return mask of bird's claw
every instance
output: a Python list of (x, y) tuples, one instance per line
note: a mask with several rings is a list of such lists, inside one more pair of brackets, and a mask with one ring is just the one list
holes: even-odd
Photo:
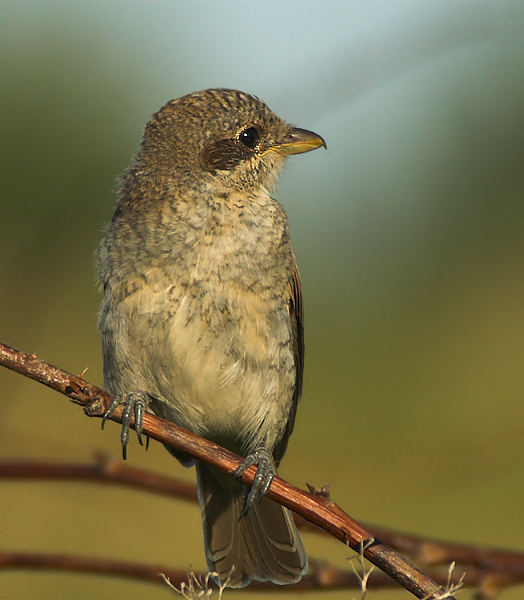
[(262, 497), (266, 495), (276, 474), (273, 460), (267, 449), (263, 447), (258, 447), (253, 454), (248, 455), (244, 461), (234, 472), (233, 477), (237, 479), (241, 477), (247, 468), (254, 464), (257, 464), (257, 471), (253, 483), (246, 496), (244, 506), (239, 516), (239, 520), (246, 515), (255, 503), (260, 501)]
[[(127, 447), (129, 443), (131, 424), (134, 416), (135, 428), (140, 445), (143, 445), (142, 435), (144, 415), (148, 408), (149, 402), (147, 394), (143, 392), (132, 392), (125, 395), (116, 395), (103, 416), (102, 427), (103, 429), (107, 419), (111, 417), (119, 405), (123, 404), (121, 437), (122, 451), (124, 461), (127, 457)], [(149, 438), (147, 438), (146, 445), (146, 450), (149, 445)]]

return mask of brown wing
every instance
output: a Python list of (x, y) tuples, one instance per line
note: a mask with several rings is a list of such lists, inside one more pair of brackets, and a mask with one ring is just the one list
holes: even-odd
[(293, 352), (296, 376), (295, 381), (295, 386), (289, 416), (284, 435), (275, 448), (273, 454), (277, 467), (286, 450), (289, 438), (293, 430), (298, 402), (300, 398), (302, 390), (304, 362), (304, 318), (302, 296), (300, 277), (296, 263), (295, 263), (291, 279), (289, 283), (290, 291), (289, 310), (292, 328), (293, 340)]

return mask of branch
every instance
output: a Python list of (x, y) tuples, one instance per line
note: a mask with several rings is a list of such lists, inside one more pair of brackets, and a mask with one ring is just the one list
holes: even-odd
[[(119, 459), (114, 458), (104, 452), (95, 451), (93, 462), (86, 463), (58, 462), (27, 460), (0, 460), (0, 479), (27, 479), (91, 481), (121, 485), (134, 489), (178, 499), (186, 500), (194, 503), (198, 502), (196, 486), (173, 477), (168, 477), (129, 465)], [(524, 579), (524, 553), (435, 540), (412, 534), (408, 534), (377, 526), (368, 526), (392, 547), (409, 555), (416, 560), (432, 566), (438, 565), (447, 567), (449, 563), (454, 562), (479, 569), (504, 572), (508, 575), (517, 575)], [(326, 532), (298, 515), (294, 515), (297, 526), (313, 533), (324, 533)]]
[[(188, 572), (163, 565), (146, 565), (140, 563), (58, 553), (33, 553), (0, 551), (0, 570), (11, 568), (65, 571), (110, 576), (121, 576), (132, 579), (162, 584), (164, 575), (174, 587), (178, 588), (187, 581)], [(278, 592), (336, 591), (359, 587), (360, 579), (355, 573), (334, 567), (313, 559), (310, 563), (310, 572), (297, 584), (279, 587)], [(367, 586), (373, 589), (390, 589), (394, 584), (391, 578), (383, 573), (375, 573)], [(261, 582), (253, 581), (248, 590), (275, 593), (275, 585), (270, 582)], [(435, 570), (434, 577), (445, 585), (447, 575)], [(206, 574), (195, 574), (199, 579), (204, 579)]]
[[(406, 554), (417, 563), (427, 565), (426, 573), (442, 585), (446, 582), (446, 570), (450, 563), (457, 563), (467, 574), (465, 581), (469, 589), (477, 588), (491, 598), (509, 586), (524, 583), (524, 553), (434, 540), (374, 526), (369, 526), (379, 537), (399, 552)], [(120, 485), (147, 492), (197, 503), (196, 486), (174, 478), (157, 474), (131, 466), (102, 452), (95, 452), (93, 461), (89, 463), (64, 463), (27, 460), (22, 461), (0, 460), (0, 479), (29, 479), (77, 481), (90, 481)], [(143, 578), (142, 573), (147, 573), (146, 579), (154, 580), (159, 572), (166, 574), (175, 586), (179, 586), (187, 574), (164, 567), (131, 564), (119, 561), (111, 561), (110, 567), (100, 572), (97, 559), (81, 557), (63, 559), (63, 555), (49, 555), (0, 552), (0, 567), (27, 566), (34, 568), (49, 567), (60, 570), (76, 569), (69, 565), (81, 565), (75, 570)], [(352, 572), (335, 568), (319, 561), (309, 560), (313, 571), (303, 581), (297, 589), (306, 591), (344, 589), (355, 586), (358, 582)], [(392, 587), (393, 580), (375, 573), (368, 583), (370, 589)], [(300, 528), (317, 534), (326, 532), (298, 515), (294, 515), (295, 521)], [(260, 584), (262, 590), (266, 589), (266, 584)]]
[[(322, 496), (305, 492), (289, 484), (276, 476), (268, 492), (267, 496), (319, 526), (358, 552), (362, 551), (365, 558), (389, 575), (415, 596), (425, 600), (437, 600), (444, 597), (453, 600), (453, 596), (354, 520), (335, 504)], [(75, 403), (83, 407), (86, 415), (102, 417), (112, 398), (110, 394), (99, 388), (88, 383), (82, 377), (72, 375), (40, 360), (36, 356), (24, 353), (0, 343), (0, 364), (52, 388), (67, 396)], [(221, 447), (150, 413), (145, 413), (144, 418), (143, 434), (185, 452), (227, 474), (232, 475), (238, 466), (242, 463), (242, 459)], [(244, 472), (240, 480), (244, 485), (252, 485), (256, 469), (253, 465)], [(120, 406), (111, 418), (121, 423), (122, 409)]]
[(113, 458), (103, 452), (94, 452), (94, 462), (88, 463), (55, 462), (26, 460), (0, 460), (0, 479), (32, 479), (78, 481), (91, 481), (116, 484), (172, 498), (187, 500), (193, 502), (198, 502), (196, 486), (183, 481), (130, 466), (121, 460)]

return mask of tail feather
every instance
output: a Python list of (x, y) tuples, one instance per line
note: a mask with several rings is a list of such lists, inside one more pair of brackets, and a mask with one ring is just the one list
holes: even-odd
[(307, 571), (308, 566), (306, 554), (293, 520), (290, 511), (268, 498), (262, 498), (260, 502), (251, 508), (248, 514), (239, 520), (245, 497), (244, 493), (245, 487), (226, 476), (204, 465), (197, 463), (197, 478), (204, 532), (204, 540), (209, 571), (217, 573), (216, 579), (223, 582), (229, 578), (228, 587), (246, 587), (252, 580), (269, 581), (280, 585), (298, 582)]

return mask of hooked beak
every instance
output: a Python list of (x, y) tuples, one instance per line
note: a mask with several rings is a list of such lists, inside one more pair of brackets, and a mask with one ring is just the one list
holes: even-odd
[(267, 151), (275, 151), (284, 155), (290, 155), (308, 152), (316, 149), (322, 146), (327, 149), (327, 146), (323, 138), (317, 134), (311, 131), (299, 128), (294, 128), (288, 133), (282, 139), (271, 146)]

